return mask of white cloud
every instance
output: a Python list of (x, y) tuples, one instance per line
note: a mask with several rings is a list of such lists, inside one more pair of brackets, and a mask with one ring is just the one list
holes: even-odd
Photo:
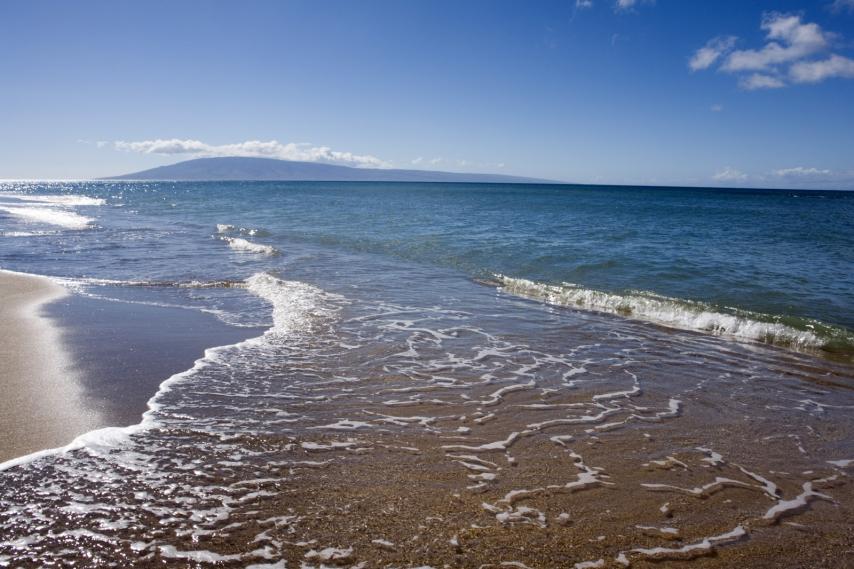
[(844, 11), (854, 12), (854, 0), (834, 0), (830, 7), (831, 11), (838, 13)]
[(721, 112), (724, 110), (724, 106), (721, 104), (713, 104), (709, 109), (713, 112)]
[(772, 173), (778, 177), (791, 178), (817, 178), (826, 179), (834, 176), (833, 171), (826, 169), (821, 169), (810, 167), (808, 168), (799, 166), (797, 167), (776, 170)]
[(421, 157), (419, 156), (411, 161), (411, 162), (413, 165), (417, 165), (423, 162), (423, 157)]
[(729, 183), (734, 182), (742, 182), (747, 180), (748, 176), (744, 173), (728, 166), (717, 172), (713, 177), (714, 180), (721, 182), (725, 182)]
[(797, 166), (768, 171), (763, 173), (745, 173), (727, 166), (715, 174), (711, 179), (723, 185), (748, 185), (752, 187), (786, 188), (823, 189), (854, 189), (854, 171), (843, 171), (812, 167)]
[(642, 3), (650, 4), (654, 4), (656, 0), (616, 0), (615, 5), (615, 10), (619, 12), (622, 11), (630, 11), (636, 6)]
[(443, 162), (443, 158), (439, 157), (435, 157), (437, 158), (434, 158), (429, 161), (431, 165), (435, 165), (440, 163)]
[(703, 70), (708, 68), (720, 59), (724, 55), (733, 49), (738, 39), (734, 36), (728, 36), (714, 38), (708, 42), (702, 48), (698, 49), (689, 61), (689, 68), (693, 71)]
[(834, 170), (821, 168), (797, 166), (795, 167), (779, 169), (772, 172), (769, 178), (772, 184), (777, 186), (822, 189), (841, 189), (854, 190), (854, 170)]
[(148, 154), (179, 155), (185, 154), (197, 157), (215, 157), (230, 156), (275, 158), (288, 160), (340, 164), (361, 167), (390, 167), (389, 163), (371, 155), (361, 155), (348, 152), (337, 151), (325, 146), (314, 146), (308, 143), (281, 143), (275, 140), (265, 141), (252, 140), (238, 143), (221, 145), (211, 145), (198, 140), (186, 139), (157, 139), (133, 142), (116, 141), (112, 144), (118, 150)]
[(767, 43), (761, 50), (741, 50), (732, 52), (722, 66), (722, 70), (730, 72), (766, 70), (773, 66), (795, 61), (825, 50), (829, 45), (830, 35), (824, 32), (816, 23), (802, 23), (800, 15), (787, 15), (772, 13), (763, 18), (761, 28), (766, 31)]
[(781, 88), (785, 86), (784, 82), (778, 78), (770, 75), (755, 73), (740, 79), (739, 86), (743, 89), (747, 90), (772, 89)]
[(576, 0), (576, 5), (575, 3), (576, 8), (581, 9), (585, 9), (592, 8), (593, 4), (593, 0)]
[(792, 81), (798, 83), (816, 83), (831, 78), (854, 78), (854, 60), (841, 56), (832, 53), (829, 58), (824, 60), (800, 62), (793, 65), (788, 72)]
[(733, 50), (736, 39), (732, 37), (720, 37), (712, 39), (695, 53), (689, 62), (689, 68), (694, 71), (710, 68), (719, 62), (718, 70), (738, 75), (740, 88), (747, 90), (770, 89), (780, 88), (792, 83), (817, 83), (832, 77), (854, 78), (854, 60), (833, 53), (827, 54), (837, 36), (824, 30), (817, 24), (803, 21), (801, 16), (796, 14), (784, 14), (773, 12), (764, 15), (760, 27), (765, 33), (767, 43), (760, 49)]

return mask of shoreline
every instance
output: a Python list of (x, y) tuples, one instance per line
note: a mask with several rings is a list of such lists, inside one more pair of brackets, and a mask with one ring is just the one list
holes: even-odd
[(4, 270), (0, 270), (0, 335), (4, 339), (0, 347), (0, 376), (5, 397), (0, 398), (0, 432), (4, 433), (0, 448), (0, 463), (41, 450), (65, 445), (76, 436), (95, 429), (101, 417), (95, 409), (86, 409), (81, 395), (80, 378), (74, 367), (73, 359), (65, 348), (63, 334), (53, 319), (44, 314), (45, 306), (66, 296), (68, 292), (49, 278)]
[[(337, 329), (338, 348), (331, 353), (311, 342), (302, 345), (297, 323), (328, 308), (320, 290), (275, 280), (266, 292), (274, 314), (289, 315), (265, 341), (209, 348), (207, 358), (162, 382), (141, 424), (97, 430), (33, 458), (86, 447), (90, 452), (66, 457), (60, 480), (45, 488), (54, 475), (40, 466), (9, 471), (5, 500), (21, 509), (9, 516), (17, 535), (45, 535), (41, 542), (7, 546), (9, 559), (63, 558), (63, 542), (72, 534), (95, 560), (130, 559), (176, 566), (195, 560), (304, 566), (315, 559), (402, 566), (473, 566), (499, 560), (502, 565), (594, 567), (697, 559), (697, 565), (775, 567), (783, 556), (805, 566), (819, 566), (826, 550), (845, 558), (847, 517), (853, 499), (845, 470), (850, 466), (849, 418), (841, 412), (847, 402), (801, 384), (802, 378), (778, 374), (780, 364), (808, 362), (797, 355), (733, 350), (724, 360), (708, 362), (735, 372), (734, 377), (666, 358), (645, 346), (658, 334), (633, 323), (623, 338), (608, 340), (612, 319), (584, 318), (520, 333), (514, 345), (446, 332), (460, 321), (455, 311), (425, 328), (394, 327), (399, 315), (391, 311), (366, 343), (351, 342), (364, 329), (347, 319)], [(215, 321), (191, 311), (91, 299), (72, 294), (51, 303), (61, 330), (70, 321), (69, 351), (121, 349), (148, 337), (147, 354), (168, 334), (188, 342), (189, 324)], [(83, 393), (116, 386), (126, 397), (132, 388), (129, 361), (144, 361), (138, 354), (94, 383), (90, 371), (82, 373)], [(76, 494), (67, 506), (49, 511), (49, 532), (39, 511), (26, 523), (15, 517), (27, 505), (65, 499), (67, 479)], [(440, 357), (446, 366), (476, 347), (467, 369), (454, 372), (454, 383), (431, 381)], [(583, 351), (563, 360), (535, 360), (565, 344), (568, 332)], [(400, 349), (423, 332), (446, 343), (418, 342), (418, 363)], [(823, 414), (840, 413), (832, 423), (792, 404), (810, 402)], [(179, 503), (164, 482), (187, 490), (188, 501)], [(685, 338), (686, 353), (703, 354), (695, 336)], [(618, 347), (633, 357), (618, 363), (609, 357)], [(732, 402), (766, 412), (749, 416)], [(199, 330), (198, 342), (211, 341), (212, 330)], [(353, 369), (366, 370), (354, 381), (346, 374)], [(294, 345), (307, 350), (283, 358)], [(151, 516), (171, 515), (154, 527)], [(484, 356), (503, 365), (481, 366)], [(504, 316), (518, 315), (513, 302)], [(174, 533), (163, 541), (161, 526)], [(476, 295), (493, 307), (492, 296)], [(484, 370), (497, 375), (482, 381)]]
[(220, 322), (213, 316), (182, 308), (151, 306), (105, 299), (94, 299), (72, 293), (46, 276), (0, 270), (0, 336), (5, 340), (0, 346), (0, 385), (6, 395), (0, 402), (0, 470), (44, 455), (73, 449), (140, 425), (152, 399), (171, 378), (191, 370), (210, 349), (239, 342), (262, 333), (262, 328), (236, 328)]

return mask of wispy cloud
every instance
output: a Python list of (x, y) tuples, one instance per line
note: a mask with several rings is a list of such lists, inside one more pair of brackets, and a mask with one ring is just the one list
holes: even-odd
[(748, 180), (748, 176), (744, 173), (731, 167), (727, 166), (713, 175), (712, 178), (717, 181), (730, 183), (735, 182), (743, 182)]
[(784, 187), (814, 189), (854, 189), (854, 171), (839, 171), (823, 168), (796, 166), (773, 170), (762, 173), (746, 173), (730, 167), (726, 167), (714, 174), (712, 180), (722, 185), (748, 185), (758, 187)]
[(816, 61), (804, 62), (799, 62), (793, 65), (789, 70), (790, 78), (797, 83), (817, 83), (829, 78), (837, 77), (844, 78), (854, 78), (854, 60), (834, 54), (832, 54), (828, 59)]
[(375, 167), (379, 168), (390, 167), (390, 163), (373, 156), (333, 150), (325, 146), (315, 146), (308, 143), (281, 143), (275, 140), (267, 141), (251, 140), (232, 144), (212, 145), (198, 140), (173, 138), (137, 141), (115, 141), (111, 144), (117, 150), (147, 154), (170, 155), (187, 155), (195, 157), (219, 157), (230, 156), (275, 158), (288, 160), (340, 164), (361, 167)]
[(830, 10), (836, 13), (843, 12), (843, 11), (854, 12), (854, 0), (834, 0), (829, 6)]
[(710, 106), (710, 111), (718, 113), (723, 111), (725, 107), (721, 104), (714, 104)]
[(728, 36), (724, 37), (718, 37), (708, 41), (706, 45), (696, 51), (689, 61), (689, 68), (694, 71), (707, 69), (719, 60), (723, 56), (733, 49), (737, 41), (736, 36)]
[(778, 177), (785, 178), (805, 179), (818, 180), (827, 180), (835, 177), (834, 172), (828, 169), (822, 169), (811, 167), (805, 167), (800, 166), (796, 167), (775, 170), (773, 174)]
[(777, 77), (760, 73), (754, 73), (750, 75), (742, 77), (739, 81), (739, 86), (743, 89), (748, 90), (771, 89), (781, 88), (785, 86), (785, 83)]
[[(655, 0), (611, 0), (615, 12), (620, 13), (632, 12), (637, 5), (644, 4), (655, 4)], [(575, 0), (575, 9), (591, 9), (594, 5), (594, 0)]]
[(739, 76), (739, 87), (748, 90), (780, 88), (790, 84), (816, 83), (835, 77), (854, 78), (854, 60), (834, 53), (828, 53), (837, 38), (836, 34), (824, 30), (817, 24), (803, 21), (801, 16), (796, 14), (783, 14), (774, 12), (763, 15), (760, 27), (765, 33), (766, 41), (762, 48), (734, 50), (738, 38), (731, 36), (714, 38), (695, 52), (689, 61), (689, 70), (694, 71), (708, 69), (717, 64), (720, 71)]
[(615, 5), (615, 10), (618, 12), (626, 12), (631, 11), (637, 6), (641, 4), (654, 4), (656, 0), (616, 0)]

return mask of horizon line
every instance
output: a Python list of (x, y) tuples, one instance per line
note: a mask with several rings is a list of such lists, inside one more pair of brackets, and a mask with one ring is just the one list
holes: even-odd
[[(757, 190), (787, 192), (792, 191), (825, 192), (853, 192), (854, 188), (815, 188), (744, 186), (714, 186), (667, 184), (594, 183), (558, 181), (502, 182), (454, 181), (407, 181), (371, 180), (307, 180), (235, 179), (226, 180), (218, 179), (201, 179), (195, 180), (175, 179), (77, 178), (0, 178), (0, 184), (20, 182), (33, 183), (193, 183), (233, 183), (237, 182), (325, 184), (331, 183), (348, 184), (422, 184), (475, 185), (504, 185), (568, 186), (602, 188), (678, 189), (699, 190), (737, 190), (748, 191)], [(422, 170), (426, 172), (434, 172), (429, 170)]]

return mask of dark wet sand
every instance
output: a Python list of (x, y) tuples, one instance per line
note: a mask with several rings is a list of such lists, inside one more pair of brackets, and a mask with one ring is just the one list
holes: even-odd
[(72, 294), (49, 279), (30, 275), (0, 271), (0, 387), (0, 463), (38, 451), (67, 445), (77, 436), (97, 428), (136, 424), (146, 409), (146, 404), (166, 378), (190, 368), (208, 347), (234, 343), (259, 334), (261, 329), (229, 327), (211, 315), (191, 310), (93, 299)]
[[(841, 444), (833, 427), (818, 427), (804, 454), (798, 451), (796, 442), (758, 417), (732, 421), (728, 412), (691, 408), (691, 414), (681, 413), (678, 420), (649, 423), (638, 421), (614, 430), (586, 433), (587, 425), (551, 428), (521, 436), (504, 451), (448, 451), (447, 444), (478, 445), (502, 440), (539, 414), (531, 411), (501, 416), (482, 425), (452, 418), (431, 424), (447, 433), (458, 424), (472, 427), (472, 435), (454, 437), (411, 426), (400, 432), (377, 433), (373, 428), (327, 438), (309, 431), (293, 439), (263, 441), (265, 448), (280, 446), (293, 465), (291, 481), (250, 484), (247, 489), (275, 492), (235, 519), (246, 523), (244, 532), (222, 541), (213, 535), (203, 546), (218, 551), (240, 551), (266, 528), (268, 536), (294, 545), (286, 550), (287, 566), (304, 564), (311, 551), (331, 547), (354, 551), (339, 564), (346, 566), (366, 560), (369, 567), (503, 567), (558, 568), (591, 562), (590, 567), (624, 567), (617, 557), (623, 552), (632, 567), (844, 568), (854, 566), (854, 492), (847, 469), (814, 458), (813, 454)], [(768, 517), (780, 497), (790, 500), (802, 493), (807, 482), (823, 497), (809, 496), (805, 505)], [(445, 416), (446, 406), (421, 405), (392, 411), (395, 416)], [(358, 440), (349, 450), (301, 450), (302, 442), (327, 443)], [(507, 406), (540, 401), (522, 391), (507, 396)], [(584, 402), (588, 394), (580, 392), (550, 400), (554, 403)], [(473, 490), (475, 476), (485, 471), (496, 475), (480, 490)], [(597, 472), (594, 483), (566, 487), (582, 479), (585, 466)], [(696, 494), (683, 491), (709, 485), (719, 477), (732, 481)], [(772, 481), (778, 488), (773, 499), (754, 475)], [(561, 444), (550, 437), (571, 433), (575, 436)], [(284, 516), (287, 520), (271, 525), (257, 521)], [(718, 460), (701, 449), (710, 446), (723, 456)], [(335, 416), (354, 416), (358, 410), (339, 409)], [(658, 492), (643, 484), (669, 484)], [(535, 490), (508, 500), (509, 492)], [(767, 437), (768, 443), (764, 449), (753, 442)], [(463, 464), (481, 465), (493, 463), (482, 471)], [(371, 407), (370, 411), (390, 413), (389, 408)], [(744, 534), (715, 541), (733, 531)], [(660, 532), (664, 528), (675, 528), (676, 534)]]
[(75, 295), (68, 295), (46, 307), (45, 311), (63, 331), (67, 347), (78, 375), (82, 393), (88, 405), (97, 409), (103, 418), (102, 426), (123, 426), (137, 423), (148, 402), (165, 379), (192, 367), (195, 360), (202, 357), (207, 348), (235, 343), (262, 333), (263, 328), (239, 328), (224, 324), (213, 315), (193, 310), (96, 299)]

